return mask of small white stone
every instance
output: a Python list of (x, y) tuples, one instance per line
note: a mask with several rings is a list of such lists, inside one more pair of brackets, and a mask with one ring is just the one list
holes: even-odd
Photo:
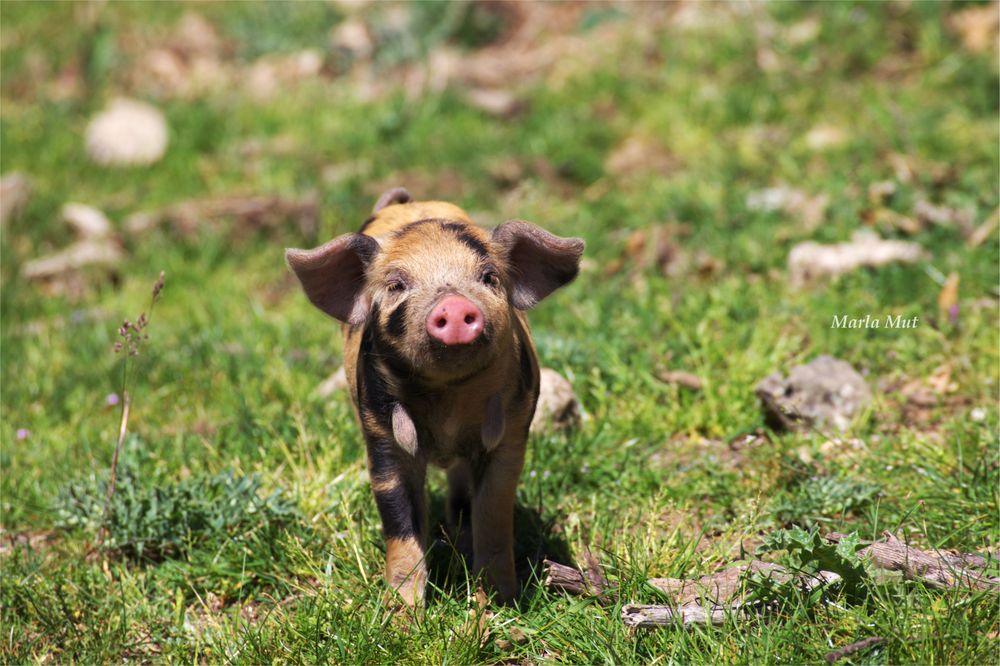
[(88, 154), (95, 163), (107, 166), (130, 166), (151, 164), (161, 159), (166, 150), (168, 142), (168, 130), (165, 118), (159, 110), (148, 104), (134, 100), (121, 98), (113, 101), (107, 108), (92, 119), (86, 130), (86, 145)]
[(111, 223), (102, 211), (90, 206), (79, 203), (71, 202), (64, 205), (61, 211), (62, 219), (73, 227), (76, 232), (83, 238), (101, 238), (110, 234), (112, 230)]
[(981, 422), (985, 420), (986, 416), (986, 411), (982, 408), (974, 408), (970, 414), (970, 418), (975, 422)]

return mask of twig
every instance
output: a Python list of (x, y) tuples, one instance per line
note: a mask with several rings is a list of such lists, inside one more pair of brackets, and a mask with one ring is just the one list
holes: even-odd
[[(986, 566), (986, 558), (972, 554), (968, 555), (954, 555), (935, 552), (931, 553), (906, 545), (891, 533), (884, 532), (884, 540), (875, 542), (859, 551), (857, 555), (869, 558), (876, 567), (887, 570), (900, 572), (908, 579), (921, 581), (934, 587), (944, 588), (967, 587), (979, 590), (997, 589), (1000, 581), (976, 570)], [(825, 539), (835, 543), (843, 536), (832, 532)]]
[(582, 558), (587, 566), (584, 571), (548, 560), (543, 560), (545, 575), (544, 583), (547, 588), (578, 596), (595, 596), (602, 605), (607, 605), (614, 602), (617, 598), (616, 587), (607, 580), (599, 563), (592, 553), (585, 551)]
[(873, 636), (847, 645), (832, 651), (825, 655), (825, 659), (828, 664), (832, 664), (841, 659), (852, 655), (884, 642), (886, 638), (879, 636)]

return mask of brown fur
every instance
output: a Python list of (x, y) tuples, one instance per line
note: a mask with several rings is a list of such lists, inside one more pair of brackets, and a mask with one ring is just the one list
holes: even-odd
[[(406, 191), (398, 188), (385, 193), (359, 234), (344, 236), (312, 251), (289, 250), (288, 259), (313, 303), (344, 322), (346, 378), (367, 444), (370, 475), (387, 542), (386, 580), (409, 605), (421, 603), (426, 575), (423, 552), (427, 528), (423, 480), (428, 462), (449, 470), (448, 520), (455, 539), (461, 544), (472, 541), (474, 567), (505, 602), (513, 598), (517, 589), (512, 550), (514, 493), (523, 462), (528, 430), (537, 399), (539, 378), (538, 362), (523, 310), (574, 277), (583, 242), (557, 238), (527, 223), (507, 223), (491, 234), (474, 225), (463, 210), (446, 202), (413, 202)], [(436, 301), (454, 292), (477, 304), (487, 322), (482, 335), (472, 344), (444, 346), (429, 338), (425, 322)]]

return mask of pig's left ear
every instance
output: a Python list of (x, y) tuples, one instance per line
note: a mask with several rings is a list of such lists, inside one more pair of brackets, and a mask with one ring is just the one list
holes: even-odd
[(369, 264), (379, 251), (379, 244), (371, 237), (363, 234), (351, 233), (339, 237), (312, 250), (286, 249), (286, 261), (299, 280), (308, 298), (317, 308), (343, 322), (350, 324), (361, 324), (368, 316), (369, 304), (364, 294), (365, 272)]
[(511, 296), (513, 305), (518, 309), (528, 310), (556, 289), (572, 281), (579, 271), (579, 261), (584, 249), (584, 243), (581, 239), (557, 237), (534, 225), (523, 221), (508, 221), (497, 227), (492, 233), (492, 241), (506, 258), (511, 270)]

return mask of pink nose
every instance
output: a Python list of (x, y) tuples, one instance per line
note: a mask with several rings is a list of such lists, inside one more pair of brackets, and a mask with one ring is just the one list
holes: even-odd
[(447, 345), (459, 345), (468, 344), (476, 340), (482, 332), (484, 324), (484, 318), (480, 309), (473, 303), (464, 297), (452, 294), (444, 297), (435, 305), (426, 321), (426, 325), (429, 335), (433, 338)]

